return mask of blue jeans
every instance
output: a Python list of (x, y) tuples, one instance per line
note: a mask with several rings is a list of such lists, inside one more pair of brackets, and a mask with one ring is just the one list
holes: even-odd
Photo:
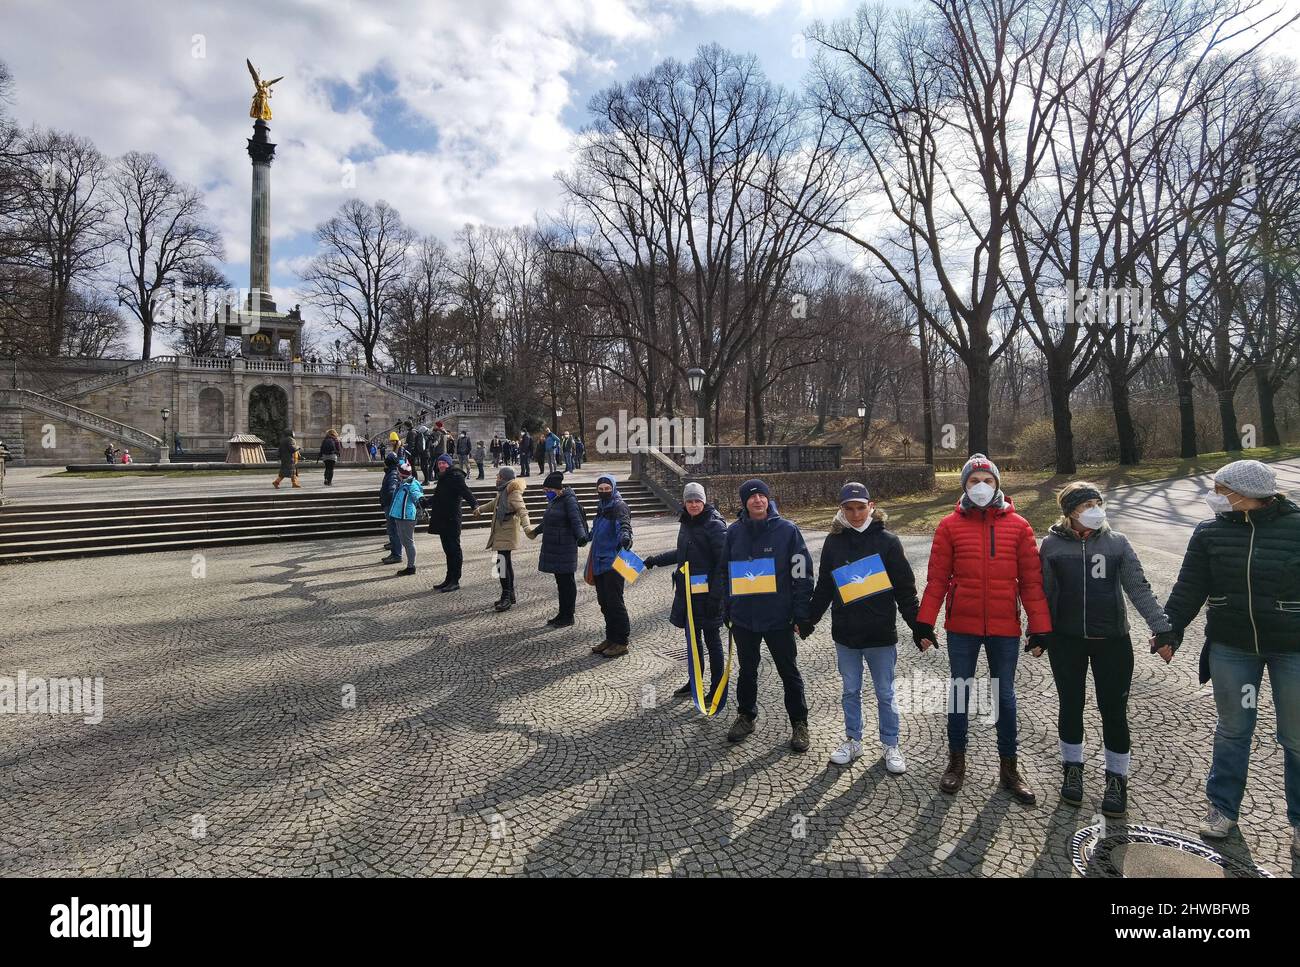
[(1292, 827), (1300, 826), (1300, 653), (1262, 655), (1216, 643), (1211, 645), (1209, 660), (1217, 714), (1212, 761), (1206, 784), (1206, 797), (1221, 814), (1237, 821), (1246, 785), (1251, 745), (1257, 718), (1258, 693), (1264, 669), (1268, 670), (1277, 725), (1276, 739), (1284, 748), (1284, 780), (1288, 821)]
[(390, 517), (386, 517), (386, 525), (387, 535), (389, 542), (391, 556), (395, 558), (399, 561), (402, 559), (402, 544), (398, 534), (396, 518)]
[[(1014, 688), (1014, 679), (1020, 652), (1020, 637), (1012, 637), (947, 634), (950, 667), (949, 704), (947, 728), (950, 751), (965, 752), (967, 745), (969, 712), (971, 707), (970, 684), (975, 676), (980, 646), (984, 645), (990, 676), (997, 684), (997, 744), (1000, 757), (1016, 756), (1017, 743), (1016, 700)], [(980, 712), (987, 714), (991, 710), (980, 708)]]
[(847, 738), (861, 741), (863, 727), (861, 694), (865, 664), (869, 668), (877, 703), (880, 742), (886, 746), (897, 746), (899, 741), (899, 712), (894, 693), (895, 664), (897, 657), (897, 644), (887, 647), (854, 648), (835, 643), (838, 669), (842, 679), (842, 704)]
[(572, 472), (575, 468), (573, 455), (571, 452), (564, 455), (566, 470), (566, 472)]

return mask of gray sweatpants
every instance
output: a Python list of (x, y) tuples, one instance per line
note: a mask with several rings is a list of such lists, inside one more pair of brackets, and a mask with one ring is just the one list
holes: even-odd
[(400, 519), (395, 521), (398, 539), (405, 550), (407, 567), (411, 569), (415, 569), (416, 561), (415, 530), (416, 524), (415, 520)]

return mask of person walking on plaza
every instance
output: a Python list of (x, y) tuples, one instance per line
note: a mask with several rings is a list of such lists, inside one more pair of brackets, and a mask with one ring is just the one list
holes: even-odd
[(741, 508), (737, 520), (728, 527), (725, 551), (728, 577), (724, 616), (734, 636), (740, 668), (736, 696), (738, 714), (726, 738), (731, 742), (741, 742), (753, 732), (758, 712), (757, 691), (762, 645), (765, 641), (782, 682), (785, 708), (792, 728), (791, 750), (804, 753), (809, 748), (808, 713), (803, 680), (797, 664), (796, 629), (802, 638), (811, 634), (812, 561), (799, 527), (779, 515), (767, 484), (759, 478), (742, 483), (739, 493)]
[(496, 481), (497, 495), (485, 504), (480, 510), (490, 513), (492, 521), (487, 548), (496, 552), (495, 570), (501, 583), (501, 597), (494, 605), (495, 610), (503, 612), (516, 603), (512, 554), (518, 547), (521, 533), (526, 533), (531, 526), (528, 510), (523, 497), (526, 481), (516, 477), (513, 468), (503, 467), (498, 470)]
[[(1052, 630), (1046, 648), (1058, 697), (1058, 730), (1063, 772), (1061, 800), (1076, 807), (1084, 802), (1084, 706), (1089, 665), (1101, 717), (1105, 760), (1102, 814), (1118, 819), (1126, 815), (1130, 749), (1127, 704), (1135, 664), (1124, 595), (1136, 606), (1145, 623), (1163, 646), (1176, 641), (1165, 614), (1150, 588), (1141, 563), (1127, 539), (1108, 525), (1101, 490), (1089, 481), (1073, 481), (1056, 495), (1061, 515), (1044, 538), (1039, 550)], [(1034, 647), (1030, 653), (1040, 657), (1043, 649)]]
[(485, 479), (484, 471), (485, 463), (487, 456), (485, 449), (484, 442), (480, 440), (476, 445), (473, 456), (478, 471), (477, 478), (479, 480)]
[(554, 473), (558, 468), (558, 458), (560, 447), (560, 438), (548, 427), (544, 429), (543, 445), (547, 470)]
[(1051, 623), (1042, 585), (1042, 568), (1033, 529), (1000, 488), (1000, 474), (995, 464), (983, 453), (975, 453), (964, 464), (961, 476), (962, 494), (954, 510), (942, 519), (935, 531), (928, 566), (927, 582), (913, 631), (914, 641), (922, 651), (937, 643), (934, 628), (940, 605), (946, 602), (945, 620), (950, 664), (949, 709), (947, 719), (949, 760), (940, 782), (941, 791), (954, 795), (964, 784), (970, 695), (981, 645), (985, 651), (990, 675), (998, 690), (997, 742), (1000, 759), (1000, 784), (1021, 804), (1034, 805), (1037, 797), (1018, 772), (1015, 676), (1020, 650), (1020, 605), (1027, 612), (1030, 646), (1046, 648)]
[(467, 473), (472, 446), (467, 430), (462, 429), (459, 436), (456, 441), (456, 452), (460, 468)]
[(273, 482), (273, 486), (278, 489), (283, 479), (290, 478), (293, 488), (301, 488), (297, 466), (300, 452), (291, 430), (286, 430), (280, 441), (278, 456), (279, 460), (279, 470), (277, 478)]
[(446, 562), (447, 571), (444, 580), (434, 587), (437, 591), (446, 593), (458, 591), (463, 566), (463, 554), (461, 544), (462, 518), (461, 504), (467, 504), (477, 517), (480, 508), (477, 499), (467, 484), (464, 472), (454, 465), (453, 457), (444, 453), (435, 462), (436, 483), (432, 493), (424, 498), (424, 505), (429, 511), (429, 533), (439, 537)]
[(841, 681), (846, 740), (829, 758), (834, 765), (848, 765), (862, 755), (862, 691), (864, 664), (869, 668), (877, 705), (878, 732), (888, 773), (902, 774), (907, 766), (900, 748), (900, 721), (894, 686), (898, 647), (895, 616), (901, 616), (910, 629), (915, 626), (919, 604), (914, 573), (898, 537), (884, 528), (888, 515), (873, 501), (865, 484), (851, 481), (840, 488), (840, 507), (821, 550), (818, 579), (811, 600), (809, 623), (815, 625), (830, 607), (832, 634)]
[(1278, 490), (1273, 468), (1256, 460), (1239, 460), (1225, 465), (1214, 476), (1214, 489), (1204, 497), (1214, 517), (1198, 524), (1189, 541), (1176, 582), (1164, 606), (1176, 643), (1163, 645), (1157, 636), (1150, 641), (1151, 649), (1170, 662), (1187, 628), (1204, 605), (1208, 605), (1199, 666), (1200, 683), (1212, 682), (1217, 715), (1211, 764), (1205, 788), (1208, 805), (1199, 830), (1205, 838), (1225, 839), (1239, 823), (1257, 717), (1257, 702), (1264, 671), (1268, 671), (1276, 721), (1276, 737), (1283, 750), (1286, 814), (1292, 833), (1292, 852), (1300, 858), (1300, 567), (1300, 507)]
[(398, 538), (395, 522), (388, 514), (394, 496), (401, 482), (398, 470), (401, 462), (396, 453), (389, 453), (384, 456), (385, 471), (381, 483), (379, 498), (381, 509), (384, 513), (388, 543), (386, 549), (390, 553), (379, 563), (388, 564), (401, 562), (402, 546)]
[(633, 541), (630, 510), (619, 494), (615, 479), (609, 475), (602, 475), (597, 480), (598, 505), (594, 514), (588, 563), (605, 624), (604, 639), (592, 648), (592, 652), (611, 658), (627, 655), (630, 637), (630, 621), (624, 601), (625, 578), (614, 568), (614, 562), (620, 550), (631, 550)]
[(416, 551), (414, 534), (418, 507), (423, 494), (421, 486), (415, 476), (413, 467), (408, 463), (401, 463), (398, 468), (399, 482), (389, 506), (388, 515), (394, 522), (394, 528), (399, 546), (406, 551), (406, 567), (398, 572), (399, 576), (412, 575), (416, 573)]
[(577, 551), (589, 542), (590, 536), (585, 518), (573, 489), (564, 485), (563, 473), (555, 472), (546, 477), (543, 484), (548, 504), (541, 522), (527, 534), (531, 539), (541, 535), (542, 541), (538, 567), (540, 572), (553, 574), (557, 586), (558, 608), (557, 614), (547, 621), (547, 625), (557, 628), (573, 626), (577, 591), (576, 587)]
[(401, 438), (396, 430), (389, 432), (388, 441), (388, 453), (392, 453), (397, 455), (399, 463), (410, 463), (410, 453), (401, 442)]
[(580, 438), (575, 441), (575, 461), (577, 469), (581, 469), (585, 455), (585, 446), (582, 440)]
[(522, 431), (518, 442), (520, 457), (520, 468), (521, 476), (526, 477), (530, 476), (530, 463), (532, 454), (531, 447), (531, 440), (527, 432)]
[[(701, 670), (707, 660), (711, 678), (705, 702), (710, 705), (722, 681), (725, 668), (725, 655), (721, 639), (726, 580), (725, 553), (727, 522), (712, 504), (707, 503), (705, 488), (698, 482), (685, 484), (676, 549), (644, 558), (644, 568), (673, 566), (674, 594), (669, 623), (684, 631), (686, 642), (685, 656), (689, 667), (692, 663), (691, 648), (696, 648)], [(691, 594), (691, 616), (696, 627), (696, 637), (693, 642), (687, 619), (686, 593)], [(677, 696), (688, 696), (693, 686), (688, 671), (688, 682), (673, 693)], [(688, 593), (681, 569), (688, 562), (692, 586)], [(718, 711), (725, 707), (726, 694), (725, 689), (719, 700)]]
[(416, 425), (408, 435), (408, 447), (412, 454), (414, 468), (418, 466), (425, 485), (429, 485), (433, 472), (433, 461), (435, 457), (432, 451), (433, 437), (421, 414), (420, 422)]
[(490, 442), (490, 453), (494, 469), (500, 466), (503, 451), (502, 442), (495, 433)]
[(341, 453), (341, 445), (338, 432), (331, 427), (326, 433), (320, 445), (319, 451), (320, 459), (324, 466), (324, 486), (331, 486), (335, 470), (335, 466)]
[(563, 455), (565, 466), (565, 472), (571, 473), (575, 468), (574, 443), (574, 439), (568, 431), (565, 431), (561, 444), (561, 451)]

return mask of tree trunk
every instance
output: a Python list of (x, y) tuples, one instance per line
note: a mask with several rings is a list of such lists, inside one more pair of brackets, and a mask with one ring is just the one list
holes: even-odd
[(1074, 456), (1072, 424), (1067, 373), (1063, 372), (1055, 365), (1048, 364), (1048, 385), (1056, 451), (1056, 473), (1066, 475), (1073, 474), (1077, 469)]
[(973, 354), (966, 360), (969, 379), (967, 408), (968, 430), (968, 453), (988, 453), (989, 444), (990, 388), (991, 364), (986, 346), (972, 346)]
[(1112, 402), (1119, 447), (1119, 464), (1126, 466), (1135, 465), (1140, 462), (1140, 456), (1134, 423), (1132, 418), (1126, 374), (1121, 371), (1112, 370), (1109, 375)]
[(1260, 414), (1260, 436), (1256, 443), (1261, 446), (1280, 446), (1281, 439), (1277, 424), (1275, 401), (1275, 390), (1265, 370), (1261, 368), (1256, 368), (1255, 375)]
[(1234, 395), (1231, 390), (1222, 389), (1217, 391), (1218, 403), (1221, 425), (1223, 450), (1227, 452), (1238, 452), (1242, 449), (1241, 442), (1238, 432), (1235, 411)]

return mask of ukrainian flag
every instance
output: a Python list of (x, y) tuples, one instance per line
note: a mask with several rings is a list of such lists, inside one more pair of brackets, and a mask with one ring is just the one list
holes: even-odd
[(745, 561), (731, 561), (730, 566), (731, 595), (775, 593), (777, 589), (775, 561), (772, 557)]
[(612, 565), (613, 570), (622, 575), (629, 584), (634, 582), (644, 569), (644, 562), (633, 552), (626, 550), (620, 550)]
[(708, 593), (709, 589), (708, 580), (708, 574), (703, 575), (692, 575), (690, 579), (690, 589), (692, 594), (699, 593)]
[(892, 584), (879, 554), (874, 554), (833, 570), (832, 576), (839, 591), (842, 602), (847, 605), (857, 600), (892, 588)]

